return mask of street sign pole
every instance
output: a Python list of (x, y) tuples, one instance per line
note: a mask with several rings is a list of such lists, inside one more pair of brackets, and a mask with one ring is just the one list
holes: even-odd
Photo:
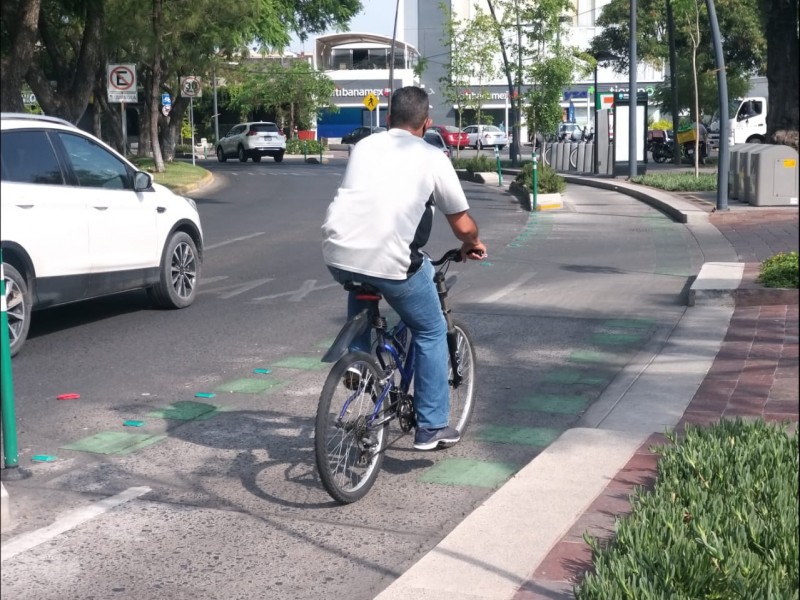
[(190, 118), (191, 140), (191, 147), (192, 161), (192, 165), (195, 166), (196, 162), (195, 153), (194, 136), (195, 132), (194, 131), (193, 108), (193, 97), (190, 97)]
[(120, 102), (121, 112), (121, 125), (123, 141), (123, 155), (127, 156), (128, 152), (127, 129), (127, 122), (126, 115), (125, 102)]

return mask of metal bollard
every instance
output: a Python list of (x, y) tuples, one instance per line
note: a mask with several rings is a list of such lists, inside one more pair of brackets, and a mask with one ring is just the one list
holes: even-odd
[(532, 157), (532, 195), (531, 212), (536, 212), (537, 208), (538, 184), (538, 157), (535, 150)]
[(499, 181), (498, 185), (502, 187), (502, 170), (501, 165), (500, 154), (498, 146), (494, 146), (495, 156), (496, 158), (497, 170)]

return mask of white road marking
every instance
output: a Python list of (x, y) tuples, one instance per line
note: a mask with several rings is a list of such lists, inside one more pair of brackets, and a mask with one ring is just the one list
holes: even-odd
[(50, 525), (12, 539), (0, 546), (0, 562), (10, 559), (19, 554), (54, 538), (59, 535), (76, 527), (104, 513), (117, 506), (150, 492), (151, 488), (144, 486), (139, 487), (132, 487), (114, 496), (106, 498), (86, 507), (79, 508), (68, 513)]
[(508, 285), (491, 295), (479, 301), (479, 303), (492, 303), (499, 300), (508, 294), (514, 291), (519, 287), (534, 277), (537, 273), (531, 272), (523, 275), (515, 282)]
[(273, 278), (265, 278), (263, 279), (257, 279), (232, 288), (229, 286), (219, 286), (214, 288), (204, 289), (199, 289), (197, 294), (225, 292), (220, 295), (220, 299), (228, 299), (245, 292), (253, 289), (273, 280)]
[(205, 250), (209, 250), (214, 249), (240, 241), (242, 241), (263, 235), (266, 232), (258, 232), (251, 234), (231, 239), (211, 245), (205, 246)]
[(305, 298), (308, 293), (325, 289), (330, 287), (339, 286), (340, 284), (335, 282), (318, 286), (316, 284), (317, 280), (306, 280), (301, 287), (297, 290), (275, 294), (254, 298), (253, 301), (255, 302), (287, 296), (290, 301), (298, 302)]

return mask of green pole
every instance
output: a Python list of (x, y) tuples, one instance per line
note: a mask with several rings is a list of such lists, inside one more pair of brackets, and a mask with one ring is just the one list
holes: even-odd
[(320, 142), (319, 147), (319, 159), (321, 165), (323, 162), (323, 146)]
[(8, 325), (6, 289), (4, 270), (2, 260), (2, 250), (0, 249), (0, 394), (0, 410), (2, 422), (3, 452), (5, 468), (18, 468), (18, 453), (16, 423), (11, 364), (10, 339)]
[(305, 140), (304, 139), (303, 144), (304, 162), (307, 161), (307, 141)]
[(534, 150), (532, 158), (532, 202), (531, 211), (534, 212), (537, 210), (538, 180), (538, 156)]
[(494, 147), (495, 151), (496, 161), (497, 166), (497, 170), (499, 181), (498, 185), (502, 187), (502, 173), (500, 155), (499, 150), (497, 146)]

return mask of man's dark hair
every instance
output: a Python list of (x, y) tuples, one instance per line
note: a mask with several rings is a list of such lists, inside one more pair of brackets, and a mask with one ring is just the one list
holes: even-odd
[(392, 127), (408, 127), (417, 128), (421, 126), (428, 117), (429, 105), (429, 100), (427, 92), (421, 88), (414, 86), (408, 86), (397, 89), (392, 95), (391, 100), (390, 123)]

